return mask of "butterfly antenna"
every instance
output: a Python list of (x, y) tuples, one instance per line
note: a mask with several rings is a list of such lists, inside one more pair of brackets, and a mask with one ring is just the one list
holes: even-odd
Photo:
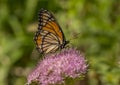
[(78, 38), (81, 33), (82, 32), (74, 34), (73, 34), (72, 38), (69, 39), (69, 41), (71, 41)]

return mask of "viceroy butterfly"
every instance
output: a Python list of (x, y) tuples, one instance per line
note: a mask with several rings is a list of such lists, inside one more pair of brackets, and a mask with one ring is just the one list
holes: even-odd
[(52, 53), (56, 52), (57, 50), (65, 48), (66, 44), (70, 43), (69, 42), (68, 40), (67, 42), (63, 32), (61, 28), (57, 22), (54, 16), (49, 11), (42, 8), (39, 12), (38, 20), (39, 24), (38, 25), (38, 29), (35, 34), (34, 40), (35, 40), (37, 50), (41, 53), (43, 54)]

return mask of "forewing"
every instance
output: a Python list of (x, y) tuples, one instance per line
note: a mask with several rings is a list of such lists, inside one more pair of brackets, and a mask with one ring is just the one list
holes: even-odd
[(49, 12), (49, 11), (42, 9), (41, 9), (39, 13), (39, 23), (38, 30), (45, 30), (50, 32), (57, 36), (61, 44), (63, 43), (64, 40), (65, 42), (65, 38), (61, 28), (60, 27), (55, 18), (52, 14), (52, 13)]

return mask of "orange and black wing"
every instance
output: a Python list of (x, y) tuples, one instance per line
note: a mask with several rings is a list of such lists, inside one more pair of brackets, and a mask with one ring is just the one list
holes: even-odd
[(61, 48), (61, 49), (64, 48), (64, 47), (67, 43), (61, 28), (60, 27), (57, 22), (53, 15), (48, 11), (43, 9), (41, 9), (39, 13), (39, 18), (38, 31), (36, 32), (34, 40), (35, 40), (36, 46), (39, 52), (42, 53), (46, 54), (47, 53), (52, 53)]

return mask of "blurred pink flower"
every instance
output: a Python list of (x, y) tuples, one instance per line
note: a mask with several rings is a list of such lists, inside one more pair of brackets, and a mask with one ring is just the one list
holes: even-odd
[(32, 81), (38, 81), (40, 85), (58, 84), (60, 84), (64, 83), (65, 78), (69, 77), (72, 78), (80, 77), (82, 73), (83, 74), (86, 73), (87, 69), (88, 66), (84, 57), (84, 56), (81, 55), (80, 52), (75, 49), (71, 48), (67, 49), (66, 49), (57, 54), (54, 54), (48, 55), (42, 60), (41, 60), (36, 68), (37, 69), (32, 70), (34, 71), (30, 73), (28, 77), (28, 84), (32, 83)]

